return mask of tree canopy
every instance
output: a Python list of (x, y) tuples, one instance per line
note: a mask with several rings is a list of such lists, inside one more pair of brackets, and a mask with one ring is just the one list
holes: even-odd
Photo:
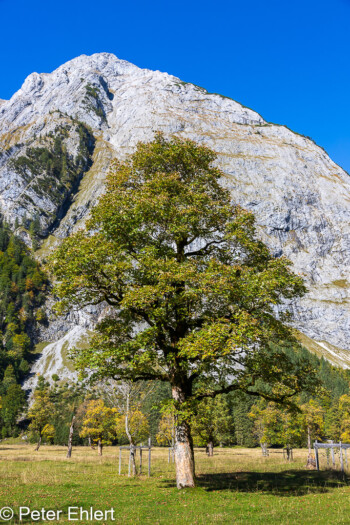
[(61, 298), (57, 310), (94, 304), (106, 304), (104, 319), (98, 324), (89, 347), (75, 350), (76, 365), (82, 370), (93, 370), (97, 378), (110, 377), (117, 379), (170, 381), (177, 414), (175, 450), (178, 486), (193, 485), (194, 466), (188, 414), (193, 401), (237, 390), (283, 402), (291, 398), (303, 388), (312, 388), (314, 379), (311, 367), (304, 360), (291, 358), (277, 345), (282, 341), (294, 341), (292, 331), (286, 324), (286, 302), (306, 293), (302, 278), (292, 272), (290, 262), (283, 257), (275, 258), (257, 237), (254, 216), (231, 202), (230, 195), (220, 182), (225, 174), (213, 164), (217, 155), (207, 147), (179, 138), (166, 139), (158, 133), (152, 143), (138, 144), (135, 152), (123, 161), (115, 161), (107, 180), (106, 191), (93, 211), (86, 227), (65, 240), (50, 258), (49, 266), (56, 279), (55, 293)]

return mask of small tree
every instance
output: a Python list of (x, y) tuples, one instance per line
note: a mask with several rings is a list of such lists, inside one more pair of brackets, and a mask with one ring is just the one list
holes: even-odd
[(254, 420), (254, 434), (263, 448), (268, 444), (272, 445), (295, 446), (300, 446), (302, 439), (304, 430), (303, 426), (304, 422), (303, 416), (298, 409), (291, 411), (272, 402), (267, 403), (262, 399), (252, 407), (248, 417)]
[(55, 427), (51, 424), (46, 424), (41, 433), (45, 438), (47, 440), (51, 443), (52, 445), (55, 434)]
[(130, 409), (126, 414), (118, 416), (116, 419), (116, 434), (118, 438), (122, 438), (126, 437), (128, 439), (130, 446), (130, 458), (132, 466), (133, 475), (136, 475), (135, 446), (138, 442), (139, 443), (148, 437), (150, 432), (149, 425), (147, 418), (139, 409)]
[(340, 422), (340, 433), (341, 431), (340, 437), (341, 441), (349, 443), (350, 441), (350, 394), (344, 394), (339, 398), (338, 409), (339, 416)]
[(102, 449), (104, 444), (110, 444), (115, 436), (115, 419), (118, 411), (114, 408), (106, 407), (102, 400), (92, 400), (88, 402), (85, 416), (80, 434), (81, 437), (90, 437), (98, 446), (98, 454), (102, 457)]
[(286, 302), (305, 293), (302, 278), (291, 273), (290, 262), (283, 258), (275, 258), (256, 236), (253, 215), (232, 204), (230, 194), (219, 182), (225, 176), (214, 164), (216, 153), (191, 141), (174, 138), (168, 141), (159, 133), (153, 142), (139, 145), (134, 153), (124, 162), (116, 162), (107, 179), (106, 194), (101, 198), (84, 230), (79, 231), (63, 242), (50, 259), (50, 268), (57, 278), (56, 293), (62, 300), (57, 311), (93, 304), (107, 303), (110, 307), (106, 316), (98, 325), (90, 346), (76, 350), (76, 366), (83, 370), (93, 370), (97, 377), (112, 377), (117, 380), (159, 380), (171, 383), (174, 407), (176, 411), (175, 442), (177, 488), (194, 486), (194, 459), (190, 422), (193, 404), (202, 399), (237, 390), (284, 402), (315, 381), (309, 364), (291, 360), (284, 351), (272, 347), (271, 343), (294, 340), (290, 329), (285, 326), (286, 316), (283, 312)]
[[(76, 428), (79, 433), (79, 437), (83, 426), (86, 415), (86, 413), (89, 403), (92, 400), (87, 398), (78, 406), (76, 411), (74, 424), (75, 423)], [(94, 451), (95, 447), (93, 443), (92, 444), (91, 436), (87, 436), (89, 445)]]
[(312, 462), (311, 461), (312, 455), (312, 439), (321, 439), (324, 431), (324, 419), (325, 411), (323, 407), (316, 401), (314, 399), (310, 399), (309, 402), (302, 405), (301, 408), (303, 415), (303, 419), (304, 427), (306, 431), (307, 438), (308, 454), (308, 463)]
[(170, 446), (169, 447), (174, 445), (175, 433), (175, 421), (174, 414), (164, 413), (159, 422), (158, 431), (156, 438), (158, 444), (165, 446)]
[(28, 412), (28, 418), (32, 420), (28, 428), (31, 431), (39, 436), (38, 442), (35, 451), (39, 450), (41, 444), (42, 438), (45, 434), (44, 429), (50, 424), (49, 432), (50, 436), (52, 433), (51, 422), (55, 412), (55, 408), (50, 398), (48, 388), (43, 379), (40, 375), (38, 386), (34, 393), (34, 401)]
[(72, 453), (73, 439), (73, 435), (77, 429), (76, 421), (77, 423), (76, 413), (86, 394), (85, 385), (78, 385), (74, 383), (67, 382), (61, 383), (58, 374), (53, 374), (52, 379), (54, 382), (54, 386), (50, 392), (50, 396), (55, 406), (55, 415), (53, 423), (56, 428), (55, 437), (55, 444), (67, 444), (67, 458), (70, 458)]
[(274, 403), (266, 403), (262, 398), (258, 403), (253, 406), (248, 416), (254, 420), (254, 435), (259, 442), (263, 450), (267, 445), (276, 444), (282, 444), (283, 440), (283, 425), (281, 415), (279, 411)]
[(154, 385), (152, 384), (146, 385), (142, 383), (135, 384), (130, 381), (116, 383), (109, 381), (109, 387), (114, 386), (112, 394), (107, 395), (110, 402), (117, 406), (118, 410), (118, 415), (116, 419), (116, 432), (118, 438), (127, 438), (130, 446), (130, 459), (132, 466), (133, 475), (136, 475), (135, 445), (144, 439), (148, 437), (150, 432), (148, 420), (141, 410), (145, 398), (152, 392)]
[(195, 443), (197, 441), (199, 445), (206, 444), (208, 456), (213, 456), (214, 452), (214, 445), (223, 442), (230, 441), (233, 433), (233, 422), (228, 403), (224, 396), (218, 396), (213, 399), (208, 398), (201, 401), (198, 406), (194, 415), (191, 420), (191, 425)]

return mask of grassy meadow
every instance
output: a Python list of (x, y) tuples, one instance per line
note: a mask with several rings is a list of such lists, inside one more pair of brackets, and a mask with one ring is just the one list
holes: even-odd
[[(36, 510), (43, 508), (63, 511), (59, 520), (47, 521), (24, 518), (22, 523), (75, 523), (67, 519), (67, 508), (73, 506), (103, 510), (114, 508), (116, 520), (87, 521), (83, 520), (76, 523), (165, 524), (296, 524), (327, 524), (350, 523), (350, 485), (347, 478), (336, 471), (326, 470), (319, 472), (305, 469), (307, 450), (295, 450), (293, 462), (285, 461), (281, 450), (270, 450), (270, 457), (263, 458), (259, 449), (247, 449), (237, 448), (225, 449), (215, 448), (213, 458), (207, 457), (203, 449), (195, 449), (198, 484), (196, 488), (178, 491), (175, 486), (175, 469), (173, 464), (168, 462), (168, 450), (159, 448), (152, 449), (152, 477), (143, 475), (132, 478), (127, 477), (127, 451), (123, 451), (122, 475), (118, 476), (118, 447), (105, 447), (103, 458), (98, 457), (97, 452), (87, 447), (76, 447), (70, 461), (65, 458), (66, 451), (64, 447), (42, 446), (38, 452), (34, 452), (34, 446), (13, 444), (3, 441), (0, 445), (0, 507), (14, 507), (15, 517), (5, 523), (18, 524), (18, 506), (26, 506)], [(144, 451), (144, 468), (147, 473), (147, 452)], [(325, 456), (321, 456), (321, 464), (326, 467)]]

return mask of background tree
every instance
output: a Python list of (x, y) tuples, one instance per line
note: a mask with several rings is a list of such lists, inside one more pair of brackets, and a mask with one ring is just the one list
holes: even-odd
[(345, 394), (340, 397), (338, 406), (338, 410), (339, 416), (338, 421), (340, 418), (340, 440), (349, 444), (350, 440), (350, 395)]
[(256, 400), (256, 398), (248, 395), (241, 391), (237, 391), (229, 393), (228, 397), (230, 405), (231, 414), (233, 418), (234, 431), (233, 442), (234, 443), (240, 446), (249, 447), (253, 447), (257, 445), (257, 441), (253, 433), (253, 422), (249, 415), (251, 408)]
[(157, 437), (160, 422), (163, 416), (163, 407), (165, 403), (168, 403), (171, 398), (171, 389), (169, 383), (158, 381), (146, 382), (145, 384), (152, 383), (152, 387), (145, 397), (144, 397), (140, 408), (147, 417), (149, 424), (151, 441), (153, 443), (157, 442)]
[(90, 437), (93, 441), (97, 443), (98, 449), (98, 454), (102, 457), (102, 449), (104, 444), (110, 444), (115, 436), (115, 420), (117, 413), (117, 409), (106, 407), (103, 400), (92, 400), (88, 402), (85, 416), (82, 428), (80, 433), (81, 437)]
[(292, 411), (286, 407), (280, 406), (272, 402), (267, 402), (262, 399), (252, 407), (249, 417), (253, 419), (254, 423), (254, 434), (264, 450), (264, 446), (279, 445), (295, 447), (304, 445), (303, 439), (305, 436), (304, 428), (305, 420), (304, 414), (300, 411), (299, 407)]
[(126, 438), (130, 446), (130, 459), (133, 475), (136, 475), (135, 445), (148, 437), (150, 432), (148, 420), (142, 411), (142, 407), (145, 400), (152, 392), (155, 386), (153, 382), (140, 382), (136, 384), (130, 381), (118, 382), (110, 381), (104, 384), (104, 389), (109, 403), (117, 407), (118, 413), (116, 420), (116, 434), (119, 439)]
[(2, 397), (1, 418), (3, 422), (5, 432), (3, 432), (3, 437), (7, 437), (4, 434), (15, 437), (18, 435), (18, 429), (16, 424), (19, 416), (25, 406), (26, 401), (24, 392), (21, 387), (17, 384), (11, 384), (8, 388), (6, 394)]
[(41, 435), (51, 444), (52, 444), (54, 439), (55, 433), (55, 427), (51, 424), (46, 424), (44, 428), (42, 430)]
[(258, 403), (253, 406), (249, 415), (254, 421), (254, 427), (253, 431), (264, 452), (264, 448), (273, 444), (282, 444), (283, 438), (283, 426), (279, 411), (275, 404), (271, 402), (267, 403), (262, 398)]
[(156, 436), (157, 443), (162, 446), (167, 446), (169, 447), (174, 445), (175, 435), (175, 418), (174, 414), (170, 413), (164, 413), (162, 417), (159, 422), (158, 432)]
[[(34, 392), (34, 401), (28, 412), (28, 417), (31, 421), (28, 428), (32, 432), (38, 436), (38, 442), (35, 451), (39, 450), (42, 440), (42, 438), (48, 430), (50, 435), (52, 434), (51, 422), (55, 412), (54, 405), (50, 399), (48, 385), (40, 375), (36, 390)], [(44, 430), (49, 424), (51, 428), (46, 428), (45, 433)]]
[[(84, 400), (77, 408), (76, 413), (75, 424), (75, 428), (79, 434), (79, 437), (81, 437), (80, 434), (82, 430), (86, 414), (87, 409), (91, 400), (92, 399), (87, 396)], [(94, 450), (95, 448), (90, 435), (87, 436), (89, 446)]]
[(78, 384), (70, 382), (60, 382), (58, 377), (55, 373), (52, 378), (55, 382), (54, 386), (50, 389), (50, 398), (54, 404), (55, 410), (52, 421), (55, 428), (54, 440), (54, 444), (67, 445), (67, 458), (71, 457), (73, 442), (80, 445), (80, 441), (77, 429), (76, 412), (83, 401), (86, 394), (85, 384)]
[(116, 437), (121, 438), (127, 437), (130, 447), (130, 459), (132, 467), (132, 471), (135, 477), (136, 473), (135, 445), (136, 445), (146, 439), (149, 435), (149, 424), (146, 416), (138, 409), (128, 407), (126, 413), (117, 417), (116, 420)]
[(0, 219), (0, 393), (4, 398), (4, 407), (3, 412), (0, 416), (1, 433), (3, 437), (19, 435), (20, 427), (17, 423), (18, 416), (25, 404), (24, 397), (20, 385), (29, 371), (30, 363), (33, 358), (32, 351), (34, 347), (32, 337), (39, 325), (45, 321), (45, 314), (43, 310), (38, 316), (39, 311), (45, 300), (47, 281), (46, 277), (22, 240), (11, 232), (9, 227)]
[(233, 431), (233, 422), (228, 402), (225, 396), (217, 396), (215, 399), (209, 398), (204, 399), (199, 403), (194, 415), (191, 420), (191, 425), (194, 441), (199, 445), (206, 445), (208, 456), (213, 456), (214, 450), (214, 445), (225, 442), (230, 442)]
[(293, 340), (292, 332), (283, 324), (286, 318), (282, 308), (286, 301), (302, 295), (305, 291), (302, 279), (291, 272), (289, 262), (284, 258), (274, 258), (263, 243), (257, 239), (253, 215), (232, 204), (229, 192), (219, 182), (225, 176), (214, 164), (216, 153), (191, 141), (174, 138), (168, 141), (159, 133), (152, 143), (138, 145), (136, 150), (124, 163), (116, 162), (107, 179), (106, 191), (93, 211), (86, 228), (67, 238), (51, 257), (49, 266), (57, 279), (55, 291), (62, 300), (57, 310), (106, 302), (110, 307), (108, 314), (98, 325), (90, 346), (75, 353), (78, 368), (94, 370), (96, 377), (112, 377), (118, 380), (156, 380), (170, 382), (176, 412), (175, 449), (177, 484), (179, 488), (194, 485), (194, 460), (190, 423), (192, 402), (236, 390), (283, 401), (290, 399), (304, 387), (312, 387), (314, 377), (308, 364), (288, 358), (285, 352), (271, 346), (273, 342)]
[(324, 417), (325, 411), (320, 402), (310, 398), (309, 402), (301, 406), (301, 408), (303, 415), (303, 421), (307, 436), (307, 442), (309, 458), (307, 462), (311, 462), (312, 452), (312, 440), (316, 439), (321, 440), (324, 432)]

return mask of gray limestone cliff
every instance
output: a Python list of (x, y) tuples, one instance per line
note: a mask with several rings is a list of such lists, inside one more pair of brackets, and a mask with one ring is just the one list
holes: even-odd
[[(350, 318), (349, 314), (350, 258), (350, 177), (326, 153), (311, 140), (291, 131), (286, 127), (265, 122), (260, 115), (232, 100), (187, 83), (165, 73), (141, 69), (108, 53), (101, 53), (90, 56), (81, 56), (65, 64), (50, 74), (32, 73), (9, 101), (0, 100), (0, 213), (29, 245), (33, 241), (29, 233), (31, 222), (36, 221), (38, 237), (42, 244), (36, 255), (42, 259), (63, 238), (80, 226), (103, 190), (104, 178), (111, 160), (131, 152), (138, 141), (150, 141), (156, 131), (193, 139), (210, 147), (218, 153), (218, 163), (225, 173), (223, 184), (229, 188), (233, 200), (255, 213), (261, 236), (276, 256), (284, 255), (292, 260), (295, 271), (304, 275), (309, 291), (303, 299), (292, 305), (294, 324), (304, 345), (342, 366), (350, 365)], [(44, 372), (49, 375), (62, 369), (62, 347), (67, 348), (93, 326), (96, 316), (93, 312), (77, 312), (62, 320), (53, 320), (42, 336), (43, 340), (52, 342), (34, 367), (34, 372)]]

